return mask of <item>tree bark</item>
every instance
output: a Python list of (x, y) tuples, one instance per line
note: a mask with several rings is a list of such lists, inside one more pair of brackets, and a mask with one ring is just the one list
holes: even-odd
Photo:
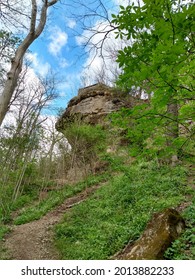
[[(178, 138), (179, 134), (178, 116), (178, 105), (176, 101), (174, 102), (172, 102), (167, 105), (167, 111), (169, 119), (169, 123), (167, 125), (167, 146), (172, 146), (172, 147), (174, 151), (173, 143), (176, 138)], [(174, 154), (173, 153), (170, 160), (173, 167), (174, 166), (178, 163), (178, 156), (176, 151)]]
[(169, 119), (169, 122), (167, 126), (167, 145), (170, 146), (171, 146), (173, 141), (177, 138), (178, 138), (179, 134), (178, 119), (178, 106), (177, 102), (172, 102), (167, 105), (167, 111)]
[(18, 81), (19, 75), (21, 73), (23, 60), (25, 54), (30, 45), (39, 37), (43, 30), (45, 26), (47, 18), (47, 9), (58, 2), (58, 0), (53, 0), (51, 1), (45, 0), (42, 7), (40, 17), (39, 23), (36, 28), (37, 12), (37, 5), (36, 0), (31, 0), (32, 4), (31, 13), (31, 20), (28, 34), (19, 46), (17, 50), (14, 58), (12, 59), (10, 71), (7, 74), (7, 79), (2, 93), (0, 96), (0, 127), (2, 123), (9, 108), (10, 101), (12, 97)]

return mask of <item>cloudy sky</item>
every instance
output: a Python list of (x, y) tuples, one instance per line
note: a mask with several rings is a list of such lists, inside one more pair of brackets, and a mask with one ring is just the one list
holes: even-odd
[[(69, 100), (76, 95), (79, 87), (84, 83), (87, 85), (96, 82), (95, 77), (95, 73), (97, 69), (100, 70), (103, 64), (98, 52), (90, 45), (84, 49), (83, 45), (91, 33), (87, 29), (90, 25), (93, 30), (106, 31), (107, 29), (106, 17), (117, 11), (119, 5), (125, 5), (130, 1), (124, 0), (102, 0), (103, 5), (105, 6), (106, 10), (100, 6), (97, 10), (97, 5), (100, 1), (88, 0), (66, 0), (65, 4), (59, 3), (50, 8), (47, 25), (42, 35), (30, 46), (30, 52), (27, 56), (32, 63), (32, 66), (35, 72), (44, 76), (52, 69), (53, 72), (57, 73), (60, 81), (59, 88), (59, 93), (62, 99), (55, 102), (55, 107), (65, 108)], [(101, 42), (101, 35), (96, 35), (91, 41), (92, 44)], [(113, 44), (114, 33), (108, 39), (104, 46), (114, 45)], [(84, 14), (88, 14), (92, 15), (95, 11), (99, 14), (89, 17), (84, 17)]]

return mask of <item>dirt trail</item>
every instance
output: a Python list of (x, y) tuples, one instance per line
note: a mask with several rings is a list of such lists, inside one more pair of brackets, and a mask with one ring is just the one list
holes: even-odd
[(78, 204), (85, 200), (100, 187), (104, 184), (100, 184), (86, 189), (73, 197), (66, 199), (63, 204), (48, 213), (43, 217), (39, 220), (33, 221), (29, 223), (17, 226), (13, 226), (13, 229), (11, 233), (7, 235), (6, 239), (4, 244), (6, 249), (8, 250), (8, 254), (10, 259), (21, 260), (54, 260), (60, 258), (53, 244), (53, 237), (54, 237), (52, 229), (55, 224), (60, 222), (63, 216), (63, 214), (77, 204)]

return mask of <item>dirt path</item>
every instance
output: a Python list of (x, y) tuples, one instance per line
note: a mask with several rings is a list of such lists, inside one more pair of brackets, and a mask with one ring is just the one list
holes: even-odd
[(53, 244), (53, 239), (54, 235), (52, 229), (55, 224), (60, 222), (65, 212), (69, 210), (74, 206), (80, 203), (85, 200), (100, 187), (104, 184), (100, 184), (86, 189), (73, 197), (69, 198), (62, 204), (58, 207), (52, 211), (51, 211), (39, 220), (33, 221), (29, 223), (17, 226), (13, 226), (13, 229), (11, 233), (7, 235), (5, 242), (4, 241), (5, 248), (8, 252), (9, 258), (17, 260), (52, 260), (59, 259), (59, 256)]

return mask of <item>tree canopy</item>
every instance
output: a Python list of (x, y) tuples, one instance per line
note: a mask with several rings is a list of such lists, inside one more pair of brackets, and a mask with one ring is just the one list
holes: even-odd
[[(120, 83), (127, 87), (136, 86), (140, 86), (140, 84), (147, 89), (149, 83), (151, 90), (155, 90), (161, 89), (169, 95), (176, 91), (187, 97), (190, 93), (194, 91), (194, 59), (195, 39), (193, 30), (195, 30), (195, 4), (187, 4), (183, 5), (179, 3), (181, 1), (165, 0), (154, 0), (152, 1), (145, 1), (143, 6), (130, 5), (126, 8), (121, 6), (121, 10), (118, 16), (114, 16), (113, 22), (118, 24), (119, 35), (131, 40), (131, 44), (119, 52), (118, 61), (123, 70), (123, 74), (120, 77)], [(189, 78), (186, 80), (186, 75)]]
[(121, 5), (119, 15), (113, 15), (113, 23), (118, 26), (117, 36), (128, 39), (130, 44), (118, 52), (118, 63), (122, 70), (121, 74), (118, 81), (118, 85), (123, 88), (129, 90), (133, 87), (141, 87), (143, 91), (152, 94), (152, 105), (153, 115), (163, 116), (167, 119), (168, 123), (166, 123), (167, 131), (167, 143), (172, 145), (175, 140), (179, 137), (179, 125), (184, 125), (186, 128), (186, 121), (192, 121), (194, 115), (193, 104), (195, 87), (195, 83), (194, 79), (195, 75), (195, 6), (193, 3), (183, 3), (183, 1), (163, 0), (144, 0), (141, 6), (139, 0), (137, 4), (135, 2), (125, 8)]

